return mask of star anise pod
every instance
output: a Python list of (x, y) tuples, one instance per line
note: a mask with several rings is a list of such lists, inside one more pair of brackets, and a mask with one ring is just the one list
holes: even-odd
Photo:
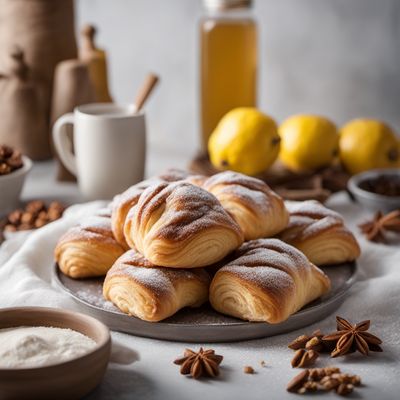
[(368, 240), (378, 242), (385, 243), (387, 240), (385, 234), (386, 231), (390, 231), (400, 233), (400, 210), (396, 210), (384, 215), (379, 211), (377, 212), (372, 220), (359, 225), (361, 232), (365, 234)]
[(184, 375), (191, 375), (195, 380), (203, 376), (215, 377), (219, 375), (219, 364), (223, 361), (223, 356), (215, 354), (215, 351), (211, 349), (205, 350), (202, 347), (198, 352), (194, 352), (194, 351), (190, 349), (186, 349), (184, 353), (184, 357), (176, 359), (173, 364), (181, 365), (180, 372)]
[(336, 348), (331, 352), (331, 357), (337, 357), (357, 351), (365, 355), (369, 355), (369, 351), (381, 352), (383, 351), (380, 345), (382, 342), (378, 337), (366, 331), (370, 328), (370, 320), (363, 321), (353, 325), (348, 321), (341, 317), (337, 316), (336, 318), (337, 324), (337, 332), (327, 335), (322, 338), (323, 341), (331, 341), (336, 342)]

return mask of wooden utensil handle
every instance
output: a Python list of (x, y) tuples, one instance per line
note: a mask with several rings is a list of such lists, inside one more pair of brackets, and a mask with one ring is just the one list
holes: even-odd
[(151, 73), (146, 77), (146, 79), (143, 85), (138, 94), (134, 103), (137, 111), (140, 111), (149, 96), (158, 82), (160, 78), (156, 75)]

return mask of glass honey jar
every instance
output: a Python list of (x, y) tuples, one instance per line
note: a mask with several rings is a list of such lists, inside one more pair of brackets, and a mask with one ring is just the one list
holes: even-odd
[(201, 140), (203, 149), (207, 148), (208, 139), (221, 118), (230, 110), (237, 107), (255, 107), (257, 102), (257, 93), (256, 89), (258, 56), (257, 45), (257, 25), (251, 14), (252, 1), (248, 0), (203, 0), (206, 12), (200, 23), (200, 45), (201, 49), (200, 60), (200, 104)]

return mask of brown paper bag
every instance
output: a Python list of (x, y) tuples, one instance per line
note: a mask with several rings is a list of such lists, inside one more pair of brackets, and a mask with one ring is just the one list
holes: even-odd
[[(37, 141), (30, 141), (28, 146), (33, 146), (26, 152), (36, 159), (43, 159), (51, 157), (50, 136), (50, 111), (52, 87), (54, 70), (58, 62), (67, 59), (76, 58), (77, 54), (74, 27), (74, 17), (73, 0), (0, 0), (0, 55), (7, 54), (11, 45), (17, 44), (24, 53), (26, 62), (30, 69), (32, 83), (37, 89), (38, 102), (35, 106), (38, 113), (44, 116), (46, 124), (41, 126), (42, 132), (38, 127), (34, 129)], [(0, 91), (1, 104), (6, 104), (11, 89), (4, 91)], [(12, 114), (17, 119), (19, 106), (14, 96), (13, 101), (16, 108), (7, 108)], [(22, 95), (21, 91), (18, 96)]]
[(46, 117), (42, 111), (39, 93), (30, 76), (30, 71), (25, 61), (23, 52), (19, 48), (14, 48), (9, 55), (9, 59), (4, 61), (0, 69), (0, 144), (6, 144), (19, 150), (24, 154), (34, 159), (44, 158), (44, 149), (49, 149), (49, 139), (46, 133), (47, 121)]

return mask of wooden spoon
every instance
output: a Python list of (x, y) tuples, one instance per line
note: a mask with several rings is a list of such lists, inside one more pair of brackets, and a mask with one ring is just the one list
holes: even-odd
[(157, 84), (159, 80), (158, 76), (152, 73), (149, 73), (146, 78), (138, 93), (134, 102), (134, 104), (135, 112), (139, 112), (143, 107), (148, 98)]

